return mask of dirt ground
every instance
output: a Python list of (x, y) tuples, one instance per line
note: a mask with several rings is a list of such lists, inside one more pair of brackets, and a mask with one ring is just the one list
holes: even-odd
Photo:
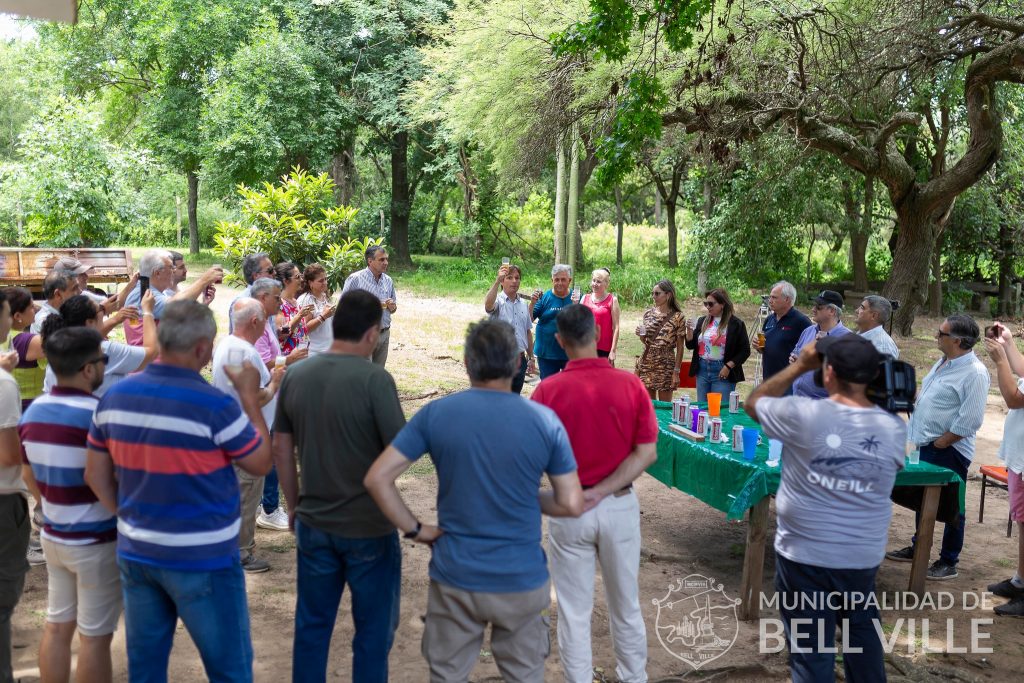
[[(1002, 599), (982, 596), (986, 585), (1014, 574), (1018, 531), (1006, 538), (1006, 492), (996, 490), (988, 492), (985, 524), (977, 524), (981, 483), (976, 474), (978, 465), (995, 463), (1006, 408), (996, 393), (991, 393), (967, 496), (968, 526), (959, 579), (927, 586), (939, 607), (883, 611), (884, 633), (894, 639), (894, 656), (889, 658), (890, 680), (1013, 680), (1024, 668), (1024, 621), (994, 616), (990, 608)], [(738, 622), (735, 643), (722, 655), (697, 671), (661, 645), (657, 634), (658, 613), (654, 601), (664, 598), (670, 585), (692, 573), (720, 581), (726, 596), (738, 597), (747, 523), (726, 521), (724, 514), (643, 474), (635, 486), (641, 501), (643, 549), (639, 591), (648, 631), (650, 681), (706, 680), (773, 681), (788, 678), (785, 653), (761, 652), (758, 622)], [(395, 376), (407, 413), (412, 414), (424, 402), (467, 386), (461, 362), (461, 338), (466, 324), (482, 315), (481, 304), (402, 294), (394, 323), (388, 368)], [(257, 531), (257, 553), (272, 564), (271, 572), (247, 577), (256, 677), (260, 681), (282, 681), (290, 677), (295, 589), (294, 539), (289, 532)], [(419, 646), (426, 601), (428, 548), (404, 541), (401, 619), (390, 661), (392, 680), (407, 683), (428, 680)], [(24, 596), (15, 614), (15, 675), (25, 681), (38, 681), (36, 656), (46, 615), (46, 568), (40, 565), (29, 572)], [(422, 520), (435, 518), (436, 480), (426, 458), (399, 482), (405, 498)], [(593, 622), (595, 681), (615, 681), (615, 664), (604, 600), (598, 587)], [(352, 628), (347, 594), (339, 611), (329, 668), (330, 680), (349, 680)], [(170, 668), (170, 681), (197, 681), (205, 679), (198, 654), (180, 624)], [(937, 356), (929, 336), (939, 321), (921, 320), (919, 338), (898, 341), (923, 374)], [(910, 564), (884, 562), (878, 575), (878, 588), (892, 604), (906, 587)], [(913, 513), (896, 507), (888, 547), (906, 546), (913, 531)], [(631, 334), (641, 312), (625, 311), (621, 366), (631, 367), (638, 346)], [(501, 680), (485, 641), (472, 681)], [(119, 629), (113, 643), (115, 680), (127, 680), (124, 633)], [(561, 680), (553, 625), (551, 657), (547, 660), (547, 680)], [(773, 595), (774, 553), (768, 545), (764, 591)], [(221, 320), (231, 295), (223, 292), (217, 306)], [(990, 653), (970, 647), (972, 624), (979, 637), (978, 644)], [(755, 311), (740, 309), (741, 316), (752, 322)], [(929, 634), (922, 634), (921, 619), (929, 620)], [(778, 613), (768, 608), (761, 617), (774, 618)], [(956, 603), (946, 610), (945, 599)]]

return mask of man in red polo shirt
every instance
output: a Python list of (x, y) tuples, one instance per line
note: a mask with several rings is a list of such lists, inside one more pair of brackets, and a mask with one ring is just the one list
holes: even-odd
[(570, 305), (558, 313), (556, 338), (570, 360), (563, 371), (542, 381), (531, 398), (555, 410), (568, 432), (584, 491), (585, 511), (579, 518), (549, 519), (550, 563), (558, 604), (557, 634), (564, 677), (568, 683), (590, 683), (593, 679), (590, 626), (594, 591), (595, 559), (600, 563), (606, 594), (619, 681), (630, 682), (646, 681), (647, 638), (639, 602), (640, 512), (632, 482), (655, 461), (658, 429), (653, 406), (641, 381), (629, 372), (613, 368), (607, 359), (598, 357), (596, 345), (597, 333), (592, 312), (582, 305)]

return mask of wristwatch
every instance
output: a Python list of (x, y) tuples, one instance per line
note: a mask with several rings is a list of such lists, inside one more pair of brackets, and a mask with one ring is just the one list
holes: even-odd
[(403, 538), (413, 540), (419, 535), (422, 529), (422, 525), (420, 521), (417, 520), (416, 525), (414, 529), (403, 533)]

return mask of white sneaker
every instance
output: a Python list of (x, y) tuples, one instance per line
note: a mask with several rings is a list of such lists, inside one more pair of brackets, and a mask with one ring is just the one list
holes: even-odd
[(279, 506), (274, 512), (268, 515), (261, 507), (256, 520), (256, 525), (261, 528), (273, 530), (288, 531), (288, 515), (283, 508)]
[(46, 564), (46, 559), (43, 551), (41, 547), (37, 548), (31, 546), (27, 549), (26, 558), (31, 567)]

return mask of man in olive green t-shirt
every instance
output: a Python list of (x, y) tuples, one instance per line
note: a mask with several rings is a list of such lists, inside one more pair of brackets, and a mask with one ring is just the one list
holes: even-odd
[[(371, 465), (404, 426), (405, 420), (393, 378), (384, 368), (368, 360), (379, 340), (382, 311), (379, 299), (360, 289), (342, 295), (333, 322), (334, 341), (328, 352), (303, 361), (288, 369), (280, 389), (274, 428), (274, 457), (297, 542), (298, 591), (293, 656), (293, 681), (324, 680), (331, 637), (344, 585), (351, 589), (353, 619), (356, 626), (352, 680), (387, 680), (388, 656), (398, 622), (401, 564), (401, 553), (396, 530), (369, 495), (362, 482)], [(302, 476), (300, 484), (294, 455), (296, 448)]]

